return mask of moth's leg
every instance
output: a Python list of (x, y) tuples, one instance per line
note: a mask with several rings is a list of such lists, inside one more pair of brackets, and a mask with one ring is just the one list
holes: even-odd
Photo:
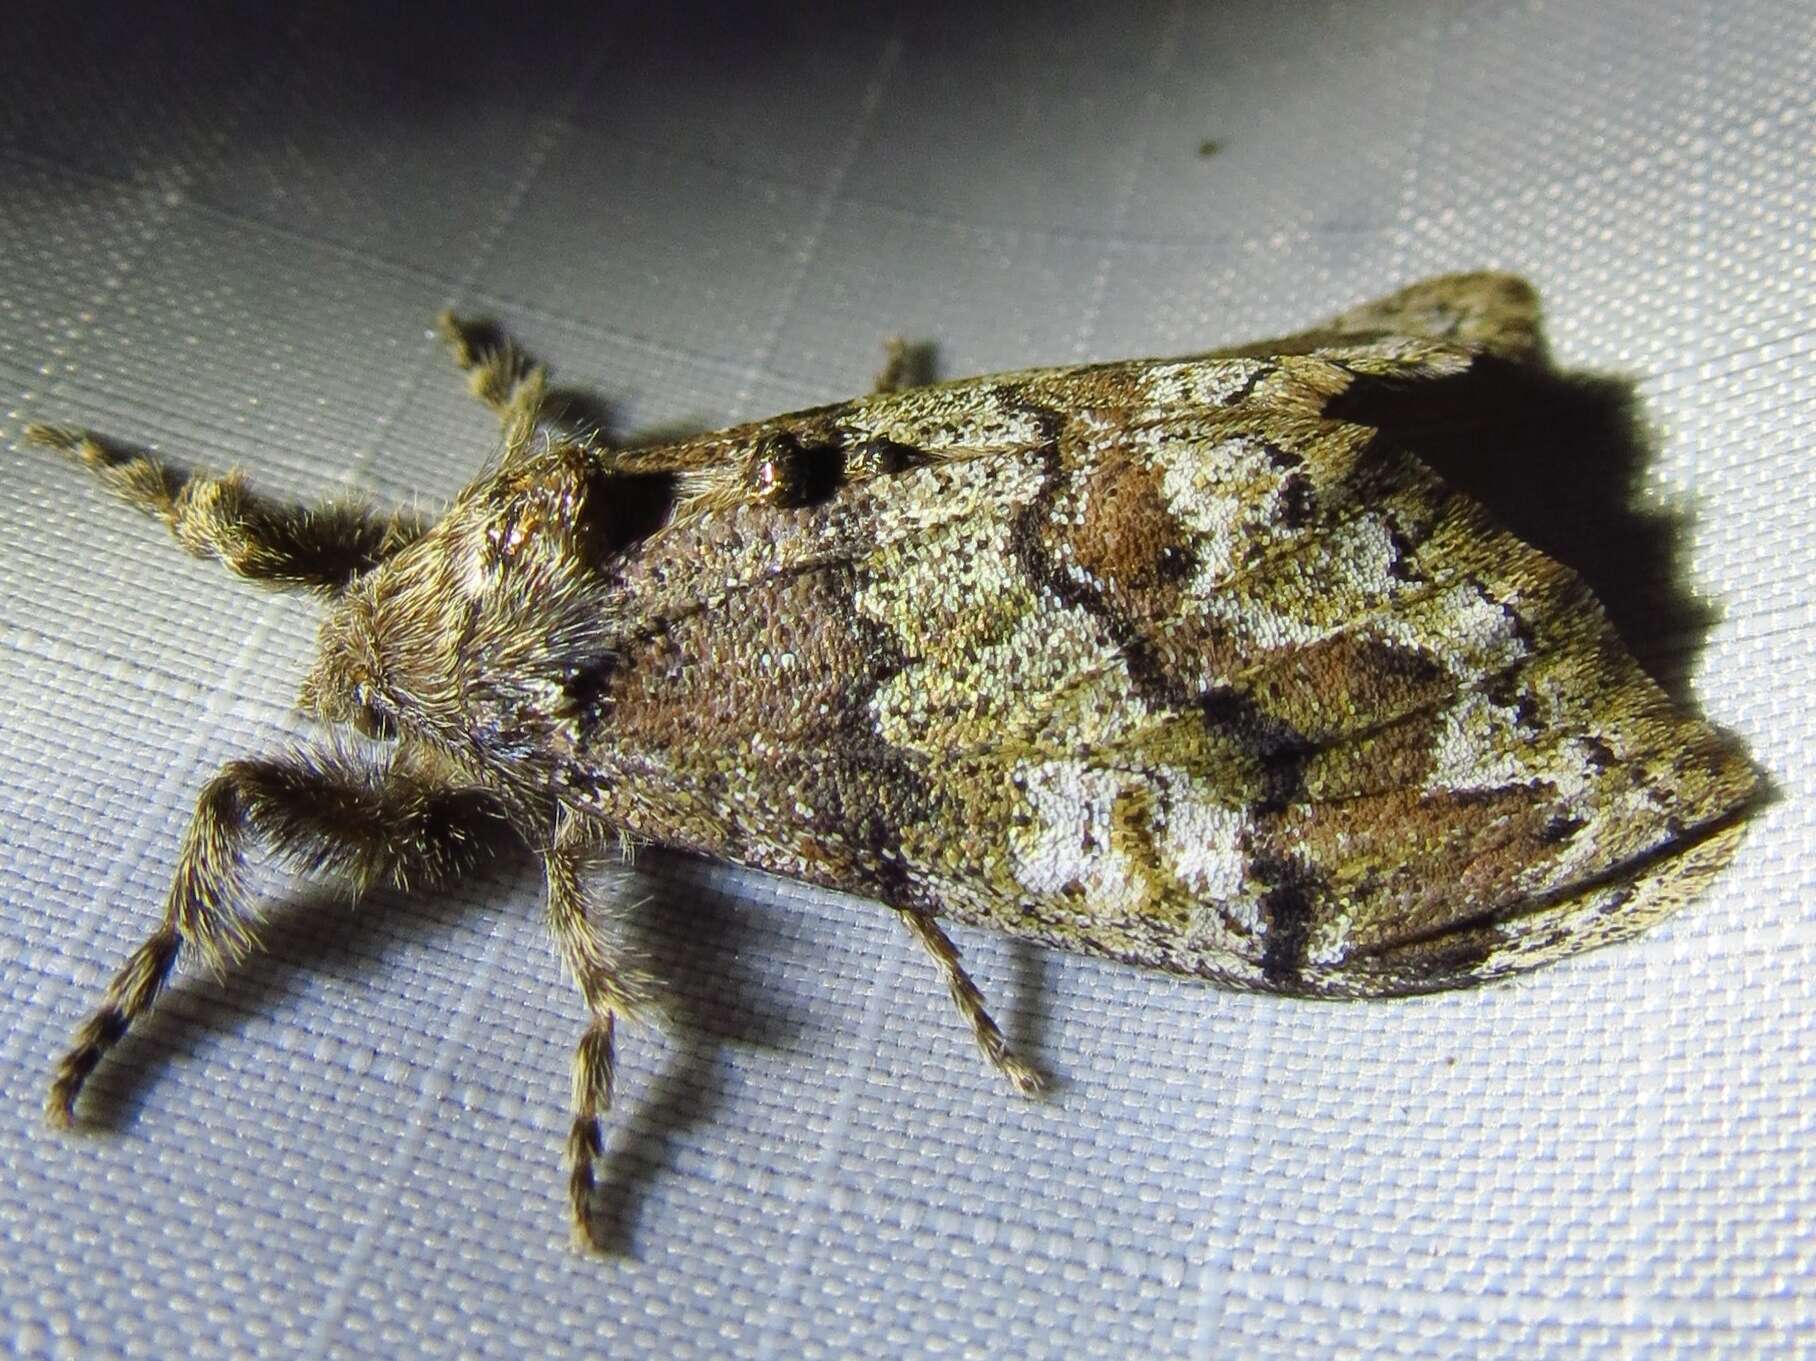
[(55, 1069), (46, 1109), (53, 1124), (69, 1125), (80, 1089), (102, 1058), (153, 1005), (183, 947), (191, 947), (216, 971), (251, 954), (258, 944), (242, 889), (242, 850), (253, 836), (303, 869), (338, 871), (356, 890), (384, 880), (408, 889), (468, 870), (485, 853), (504, 823), (489, 794), (451, 785), (402, 750), (387, 767), (362, 767), (340, 758), (303, 752), (284, 759), (230, 761), (204, 788), (183, 844), (160, 924), (112, 979), (100, 1004), (80, 1028)]
[(1046, 1082), (1039, 1072), (1015, 1054), (986, 1008), (982, 994), (962, 966), (957, 948), (931, 916), (910, 909), (898, 908), (896, 912), (906, 927), (932, 958), (944, 977), (954, 1002), (969, 1025), (978, 1044), (987, 1059), (1023, 1094), (1033, 1094), (1043, 1089)]
[(547, 368), (524, 353), (510, 339), (487, 326), (457, 317), (452, 311), (442, 311), (435, 323), (456, 364), (467, 374), (470, 391), (497, 414), (505, 432), (507, 449), (516, 449), (533, 431), (549, 394)]
[(900, 392), (925, 385), (932, 381), (933, 356), (931, 346), (923, 343), (911, 343), (900, 337), (891, 337), (884, 342), (884, 364), (873, 381), (873, 392), (880, 395)]
[(180, 546), (196, 557), (217, 559), (239, 576), (281, 587), (301, 587), (334, 593), (424, 532), (427, 521), (407, 511), (382, 514), (349, 501), (304, 505), (276, 501), (249, 489), (237, 471), (219, 477), (177, 469), (146, 454), (115, 447), (84, 431), (33, 423), (23, 431), (29, 441), (64, 452), (86, 465), (120, 498), (166, 523)]
[(564, 965), (579, 988), (590, 1020), (574, 1053), (572, 1067), (572, 1120), (567, 1148), (570, 1172), (569, 1193), (576, 1239), (603, 1251), (608, 1246), (599, 1236), (589, 1205), (597, 1183), (597, 1164), (603, 1149), (601, 1118), (611, 1107), (615, 1074), (615, 1025), (619, 1015), (634, 1020), (652, 1009), (655, 988), (649, 977), (627, 963), (622, 949), (607, 938), (583, 879), (590, 857), (583, 824), (569, 823), (561, 831), (553, 848), (543, 854), (547, 892), (547, 920)]

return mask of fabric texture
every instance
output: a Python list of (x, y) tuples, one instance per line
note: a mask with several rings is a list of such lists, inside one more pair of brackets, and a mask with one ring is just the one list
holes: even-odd
[[(1816, 19), (1778, 0), (1037, 6), (921, 5), (465, 13), (401, 6), (44, 6), (11, 15), (0, 105), (0, 496), (0, 1157), (0, 1333), (15, 1356), (366, 1357), (1672, 1357), (1816, 1355), (1809, 1212), (1816, 1181), (1816, 822), (1812, 816), (1811, 165)], [(492, 317), (610, 408), (615, 431), (712, 426), (848, 396), (868, 386), (888, 335), (936, 341), (943, 374), (1185, 352), (1286, 331), (1422, 276), (1484, 266), (1522, 271), (1540, 287), (1558, 363), (1630, 378), (1653, 446), (1637, 494), (1677, 516), (1687, 587), (1707, 608), (1645, 653), (1750, 747), (1779, 792), (1714, 890), (1648, 938), (1491, 989), (1386, 1005), (1266, 1000), (968, 934), (959, 943), (1014, 1040), (1060, 1081), (1046, 1101), (1017, 1100), (979, 1059), (926, 959), (876, 905), (687, 859), (650, 855), (635, 927), (678, 1000), (670, 1030), (624, 1034), (607, 1185), (622, 1251), (596, 1260), (568, 1247), (561, 1152), (580, 1007), (546, 943), (534, 868), (517, 860), (427, 899), (378, 892), (359, 904), (261, 868), (269, 951), (222, 982), (188, 973), (94, 1079), (76, 1137), (40, 1122), (48, 1065), (157, 912), (197, 788), (222, 761), (308, 735), (290, 706), (313, 644), (315, 605), (236, 583), (18, 435), (26, 420), (71, 421), (295, 496), (342, 490), (431, 505), (464, 483), (496, 438), (426, 330), (444, 305)]]

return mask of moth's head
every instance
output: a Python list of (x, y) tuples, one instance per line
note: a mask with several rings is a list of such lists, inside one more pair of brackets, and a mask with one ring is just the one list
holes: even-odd
[(462, 602), (445, 588), (435, 547), (428, 536), (359, 579), (331, 604), (319, 628), (317, 657), (300, 690), (299, 706), (325, 723), (350, 725), (367, 736), (388, 739), (408, 734), (432, 738), (458, 724), (459, 671), (448, 654), (449, 639), (459, 639)]
[(299, 706), (326, 724), (347, 724), (368, 735), (423, 740), (483, 765), (517, 764), (569, 749), (578, 741), (590, 678), (609, 663), (610, 649), (602, 638), (612, 620), (610, 603), (562, 552), (560, 525), (538, 521), (535, 496), (507, 497), (502, 509), (477, 494), (451, 511), (434, 529), (356, 581), (331, 603), (320, 627), (317, 658), (301, 688)]
[(345, 724), (372, 738), (421, 738), (445, 747), (466, 748), (474, 725), (469, 696), (489, 660), (510, 669), (511, 653), (488, 633), (486, 601), (461, 588), (461, 561), (433, 531), (355, 582), (329, 605), (319, 627), (317, 656), (299, 691), (299, 707), (326, 724)]
[(337, 600), (319, 626), (317, 658), (299, 690), (299, 707), (325, 724), (347, 724), (369, 738), (389, 740), (399, 735), (400, 699), (388, 683), (382, 639), (369, 594), (356, 588)]

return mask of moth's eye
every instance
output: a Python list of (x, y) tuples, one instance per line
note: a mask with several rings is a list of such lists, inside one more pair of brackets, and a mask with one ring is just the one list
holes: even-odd
[(349, 721), (358, 732), (369, 739), (385, 741), (395, 740), (397, 733), (396, 723), (390, 715), (368, 705), (355, 708), (352, 712)]

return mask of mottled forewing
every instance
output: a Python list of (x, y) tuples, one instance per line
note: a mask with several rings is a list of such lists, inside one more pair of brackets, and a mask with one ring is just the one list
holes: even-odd
[(1711, 730), (1675, 710), (1636, 667), (1576, 577), (1492, 525), (1482, 510), (1366, 428), (1325, 418), (1326, 403), (1360, 374), (1423, 377), (1466, 368), (1471, 351), (1417, 337), (1335, 341), (1308, 354), (1100, 366), (953, 384), (783, 419), (806, 448), (905, 450), (891, 471), (852, 472), (816, 504), (779, 508), (736, 491), (736, 431), (685, 455), (707, 471), (694, 506), (618, 565), (616, 586), (631, 603), (587, 743), (604, 811), (653, 838), (1073, 948), (1259, 988), (1330, 994), (1398, 993), (1490, 977), (1642, 928), (1723, 860), (1754, 774)]

